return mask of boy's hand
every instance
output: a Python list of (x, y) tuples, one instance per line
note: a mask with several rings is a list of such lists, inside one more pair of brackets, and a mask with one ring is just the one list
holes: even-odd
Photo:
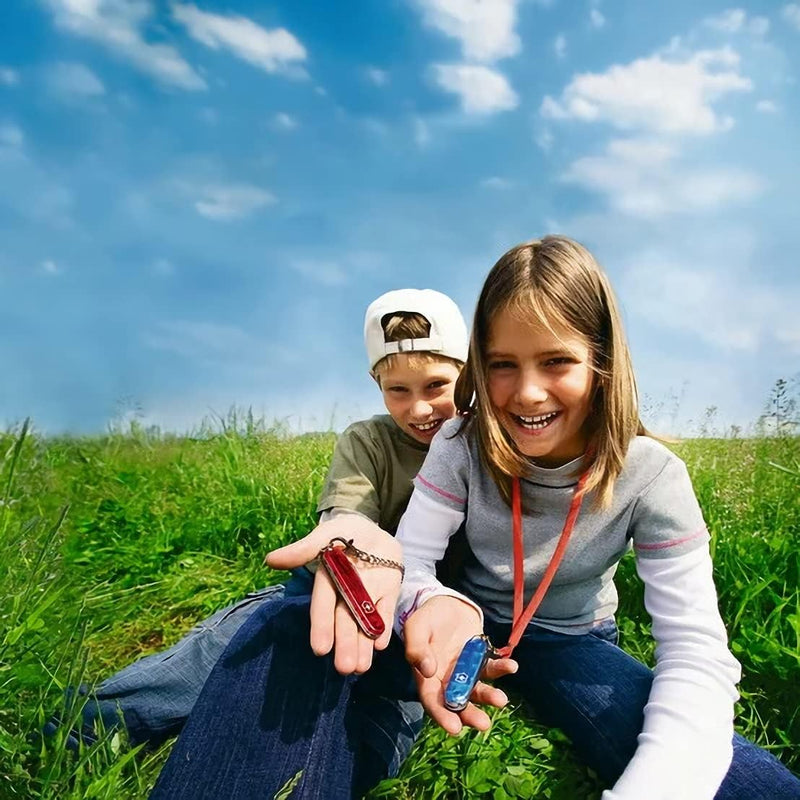
[[(311, 600), (311, 648), (318, 655), (324, 655), (334, 649), (334, 665), (338, 672), (345, 674), (366, 672), (372, 664), (373, 649), (383, 650), (391, 639), (394, 612), (401, 584), (401, 573), (397, 569), (372, 565), (356, 560), (354, 566), (385, 624), (384, 633), (374, 641), (361, 632), (343, 600), (338, 597), (336, 590), (324, 568), (317, 568)], [(289, 569), (301, 566), (315, 559), (321, 549), (337, 536), (353, 540), (356, 547), (368, 553), (402, 563), (402, 549), (399, 542), (368, 519), (356, 514), (338, 516), (319, 525), (301, 540), (269, 553), (266, 560), (269, 566), (278, 569)]]
[[(464, 645), (471, 637), (482, 633), (480, 616), (472, 606), (452, 596), (436, 596), (427, 601), (409, 617), (404, 626), (404, 633), (407, 659), (414, 668), (421, 703), (433, 719), (451, 735), (459, 734), (464, 724), (484, 731), (490, 727), (491, 721), (487, 714), (471, 702), (460, 712), (452, 712), (444, 706), (444, 686)], [(503, 691), (479, 681), (472, 692), (473, 702), (503, 708), (509, 699)], [(484, 677), (495, 678), (517, 671), (517, 662), (506, 658), (488, 660)]]

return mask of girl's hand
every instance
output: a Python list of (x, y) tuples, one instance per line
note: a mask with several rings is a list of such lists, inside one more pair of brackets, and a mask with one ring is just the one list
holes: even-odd
[[(370, 669), (374, 649), (383, 650), (390, 641), (395, 608), (399, 593), (401, 581), (400, 571), (394, 568), (371, 565), (355, 560), (353, 564), (384, 622), (385, 632), (374, 641), (361, 632), (346, 605), (338, 596), (333, 584), (324, 568), (317, 568), (312, 593), (310, 614), (311, 622), (310, 645), (316, 655), (325, 655), (334, 649), (334, 666), (340, 674), (363, 673)], [(368, 553), (402, 563), (402, 549), (399, 542), (368, 519), (356, 514), (344, 514), (322, 523), (301, 540), (269, 553), (266, 560), (269, 566), (278, 569), (289, 569), (301, 566), (315, 559), (321, 549), (337, 536), (353, 540), (356, 547)]]
[[(482, 633), (480, 616), (476, 609), (459, 599), (451, 596), (436, 596), (427, 601), (407, 619), (404, 628), (407, 660), (414, 668), (421, 703), (432, 718), (451, 735), (459, 734), (464, 724), (485, 731), (492, 725), (487, 714), (471, 702), (460, 712), (452, 712), (444, 706), (444, 686), (464, 645), (471, 637)], [(507, 703), (509, 698), (499, 689), (478, 681), (472, 694), (473, 702), (503, 708)], [(491, 679), (516, 672), (518, 664), (511, 659), (492, 659), (487, 662), (484, 676)]]

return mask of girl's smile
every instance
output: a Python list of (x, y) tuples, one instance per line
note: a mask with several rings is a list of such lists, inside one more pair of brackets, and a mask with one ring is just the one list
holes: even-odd
[(551, 330), (539, 322), (528, 322), (509, 311), (498, 313), (491, 325), (487, 354), (489, 395), (500, 422), (521, 453), (546, 466), (559, 466), (582, 454), (586, 445), (586, 422), (590, 413), (593, 388), (590, 348), (585, 339), (575, 332), (557, 328)]

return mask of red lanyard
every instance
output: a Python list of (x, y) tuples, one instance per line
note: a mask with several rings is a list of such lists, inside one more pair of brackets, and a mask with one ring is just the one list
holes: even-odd
[(523, 611), (523, 595), (524, 583), (523, 564), (524, 560), (520, 484), (519, 478), (514, 477), (512, 481), (512, 525), (514, 576), (513, 626), (508, 644), (504, 647), (497, 650), (498, 657), (509, 657), (519, 642), (525, 629), (541, 603), (550, 585), (562, 559), (583, 501), (582, 489), (588, 476), (588, 469), (580, 478), (575, 488), (569, 510), (555, 550), (548, 564), (541, 581), (528, 604)]

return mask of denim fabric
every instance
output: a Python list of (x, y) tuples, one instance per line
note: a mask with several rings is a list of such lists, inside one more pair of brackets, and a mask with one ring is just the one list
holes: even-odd
[[(342, 677), (334, 670), (331, 658), (315, 658), (308, 646), (308, 600), (290, 600), (260, 608), (240, 631), (213, 672), (150, 797), (154, 800), (202, 799), (245, 800), (272, 796), (298, 775), (292, 800), (315, 800), (357, 797), (389, 773), (387, 754), (391, 754), (392, 771), (403, 761), (419, 728), (419, 719), (403, 718), (405, 708), (420, 709), (415, 702), (394, 707), (401, 713), (381, 721), (382, 710), (392, 707), (391, 696), (413, 697), (411, 676), (398, 641), (376, 657), (372, 670), (362, 677)], [(612, 620), (582, 636), (566, 636), (531, 625), (515, 653), (521, 671), (498, 682), (524, 696), (542, 722), (562, 728), (571, 738), (579, 756), (611, 786), (634, 753), (653, 673), (616, 646), (617, 632)], [(771, 755), (736, 734), (733, 763), (715, 800), (799, 800), (800, 782)], [(497, 644), (508, 640), (509, 626), (486, 622), (486, 630)], [(400, 732), (395, 743), (391, 743), (392, 724)]]
[[(239, 602), (216, 613), (193, 628), (190, 633), (169, 649), (140, 659), (101, 683), (94, 689), (83, 710), (84, 730), (90, 731), (96, 719), (101, 718), (106, 729), (120, 725), (120, 713), (133, 744), (146, 742), (154, 746), (179, 733), (190, 713), (209, 674), (236, 632), (255, 610), (264, 604), (283, 598), (285, 593), (305, 589), (304, 585), (292, 578), (286, 587), (279, 585), (253, 592)], [(85, 694), (88, 688), (81, 686), (80, 693)]]
[[(616, 646), (617, 636), (614, 623), (603, 623), (587, 635), (572, 636), (551, 632), (534, 625), (529, 626), (513, 656), (519, 663), (519, 672), (499, 680), (497, 685), (514, 690), (524, 697), (540, 721), (561, 728), (570, 738), (580, 759), (594, 770), (610, 787), (634, 755), (653, 676), (650, 670)], [(732, 764), (714, 800), (800, 800), (800, 781), (772, 755), (736, 734), (733, 741), (734, 753)], [(510, 626), (486, 621), (486, 631), (495, 643), (508, 641)]]
[(419, 703), (403, 699), (415, 696), (414, 680), (404, 658), (402, 645), (394, 639), (386, 651), (376, 654), (373, 668), (364, 676), (342, 676), (334, 669), (332, 657), (315, 657), (309, 646), (309, 599), (289, 598), (260, 608), (240, 630), (213, 671), (180, 738), (176, 744), (151, 796), (155, 800), (222, 798), (241, 800), (272, 797), (298, 774), (298, 782), (290, 797), (320, 800), (358, 796), (386, 776), (394, 773), (407, 755), (422, 725), (422, 709)]

